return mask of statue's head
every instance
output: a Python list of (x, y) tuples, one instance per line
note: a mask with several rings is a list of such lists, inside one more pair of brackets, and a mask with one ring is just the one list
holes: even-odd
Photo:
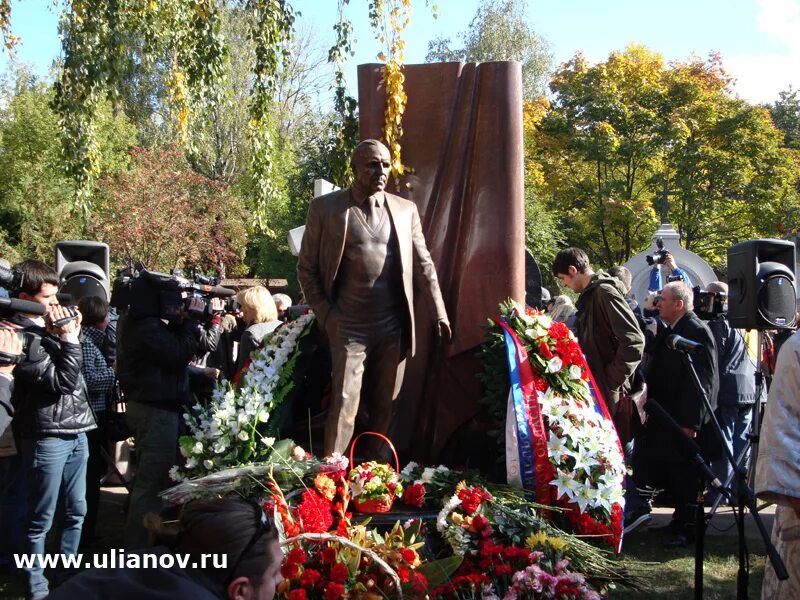
[(360, 142), (353, 151), (351, 162), (354, 178), (353, 188), (369, 196), (384, 189), (388, 180), (390, 165), (390, 154), (388, 148), (378, 140), (370, 139)]

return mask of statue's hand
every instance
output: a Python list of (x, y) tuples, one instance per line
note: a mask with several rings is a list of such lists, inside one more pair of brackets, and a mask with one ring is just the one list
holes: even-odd
[(452, 335), (451, 328), (449, 322), (445, 319), (440, 319), (437, 324), (438, 335), (441, 341), (448, 343), (452, 340)]

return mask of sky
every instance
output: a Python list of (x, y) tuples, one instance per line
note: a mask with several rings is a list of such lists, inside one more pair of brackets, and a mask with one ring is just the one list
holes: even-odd
[[(527, 0), (527, 17), (534, 29), (549, 43), (556, 66), (580, 51), (592, 62), (603, 61), (612, 51), (623, 50), (629, 43), (640, 43), (661, 54), (667, 60), (683, 60), (694, 54), (704, 59), (712, 52), (719, 52), (728, 71), (735, 79), (735, 91), (741, 97), (752, 102), (774, 102), (781, 91), (789, 87), (800, 88), (800, 0)], [(57, 15), (50, 0), (12, 0), (12, 30), (23, 39), (17, 53), (17, 61), (32, 64), (37, 74), (46, 75), (50, 64), (60, 53), (60, 42), (57, 35)], [(438, 19), (423, 0), (414, 0), (414, 10), (405, 37), (407, 41), (406, 63), (424, 62), (428, 41), (440, 35), (456, 41), (468, 26), (481, 0), (428, 0), (438, 5)], [(289, 0), (293, 7), (301, 12), (297, 27), (308, 29), (324, 51), (333, 43), (332, 26), (336, 19), (337, 0)], [(357, 55), (350, 59), (347, 72), (350, 89), (356, 90), (355, 69), (357, 64), (374, 62), (382, 47), (374, 40), (367, 16), (367, 0), (350, 0), (346, 13), (354, 23)], [(8, 56), (0, 49), (0, 73), (8, 71)]]

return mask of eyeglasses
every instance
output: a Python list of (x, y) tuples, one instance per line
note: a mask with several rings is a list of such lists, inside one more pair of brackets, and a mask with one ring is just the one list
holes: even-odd
[(233, 580), (238, 567), (248, 553), (262, 536), (271, 531), (271, 524), (266, 514), (261, 506), (254, 502), (250, 502), (256, 510), (256, 516), (257, 520), (255, 532), (238, 557), (230, 569), (225, 585), (226, 588)]

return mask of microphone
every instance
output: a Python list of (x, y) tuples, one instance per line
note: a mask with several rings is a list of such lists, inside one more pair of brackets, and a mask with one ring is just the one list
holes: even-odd
[(666, 344), (668, 348), (686, 353), (699, 353), (703, 348), (702, 344), (693, 341), (676, 334), (672, 334), (666, 337)]
[[(674, 440), (680, 444), (684, 450), (696, 463), (712, 486), (727, 498), (730, 498), (730, 493), (728, 489), (723, 487), (722, 483), (717, 477), (710, 467), (703, 458), (700, 448), (695, 441), (686, 434), (683, 429), (673, 418), (659, 403), (649, 398), (644, 406), (644, 410), (668, 429), (672, 431)], [(683, 339), (676, 335), (675, 338)]]
[(17, 312), (29, 314), (42, 315), (46, 314), (47, 308), (43, 305), (39, 303), (14, 298), (8, 299), (4, 298), (0, 298), (0, 310), (7, 309), (13, 312)]

